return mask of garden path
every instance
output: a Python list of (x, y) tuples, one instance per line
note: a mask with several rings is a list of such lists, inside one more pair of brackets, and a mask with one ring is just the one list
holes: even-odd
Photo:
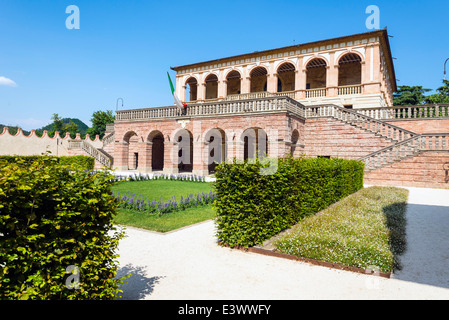
[(123, 287), (123, 299), (139, 300), (152, 299), (170, 300), (174, 299), (213, 300), (231, 299), (235, 300), (248, 299), (288, 300), (296, 299), (449, 299), (449, 190), (425, 189), (410, 188), (409, 206), (407, 212), (407, 235), (408, 245), (402, 259), (404, 268), (390, 279), (328, 268), (305, 263), (224, 248), (217, 245), (214, 224), (211, 220), (173, 232), (164, 234), (127, 227), (127, 237), (119, 243), (119, 276), (130, 273), (134, 274)]

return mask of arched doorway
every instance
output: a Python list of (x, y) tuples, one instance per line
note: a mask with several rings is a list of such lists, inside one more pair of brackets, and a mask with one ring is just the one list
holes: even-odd
[(267, 74), (268, 76), (267, 70), (263, 67), (257, 67), (251, 71), (250, 76), (250, 83), (251, 81), (250, 87), (250, 91), (251, 93), (256, 92), (262, 92), (267, 91)]
[(185, 129), (182, 129), (175, 135), (174, 140), (176, 144), (177, 148), (177, 152), (178, 170), (180, 172), (193, 172), (193, 136), (191, 132)]
[(205, 80), (205, 91), (206, 89), (205, 95), (205, 99), (214, 99), (218, 98), (218, 77), (214, 74), (210, 74)]
[(295, 67), (292, 63), (286, 62), (279, 66), (277, 70), (278, 78), (278, 87), (277, 92), (294, 91), (295, 89)]
[(239, 72), (235, 70), (229, 73), (226, 78), (227, 82), (227, 95), (240, 94), (241, 92), (241, 76)]
[(153, 131), (149, 136), (148, 140), (152, 143), (151, 150), (151, 161), (152, 171), (162, 171), (164, 167), (164, 139), (163, 134), (159, 131)]
[(325, 60), (320, 58), (315, 58), (308, 63), (306, 67), (307, 72), (306, 89), (322, 89), (326, 88), (327, 76), (327, 64)]
[(186, 94), (185, 101), (196, 101), (197, 99), (197, 95), (198, 83), (197, 81), (193, 76), (186, 81)]
[(122, 164), (129, 169), (127, 170), (137, 170), (138, 168), (139, 159), (138, 136), (134, 131), (128, 131), (124, 136), (123, 141), (126, 146), (126, 147), (123, 152), (124, 152), (124, 162), (126, 163)]
[(259, 128), (249, 128), (244, 131), (242, 135), (241, 139), (244, 144), (244, 152), (243, 157), (245, 161), (249, 159), (254, 159), (264, 157), (266, 157), (268, 153), (268, 137), (266, 133), (263, 129)]
[(214, 128), (209, 131), (206, 135), (205, 140), (208, 147), (208, 166), (209, 174), (215, 173), (215, 168), (222, 162), (226, 160), (226, 142), (225, 133), (222, 129)]
[(339, 75), (338, 86), (346, 86), (361, 85), (361, 62), (362, 62), (361, 58), (358, 54), (352, 53), (348, 53), (344, 55), (339, 59)]

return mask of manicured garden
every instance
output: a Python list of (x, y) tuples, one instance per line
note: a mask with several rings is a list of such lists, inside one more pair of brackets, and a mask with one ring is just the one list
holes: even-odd
[(112, 187), (115, 196), (121, 200), (114, 223), (162, 232), (168, 232), (186, 226), (214, 218), (211, 204), (214, 199), (214, 194), (212, 191), (212, 183), (169, 179), (165, 179), (134, 181), (121, 181)]
[(273, 242), (277, 251), (301, 257), (365, 269), (375, 267), (381, 272), (390, 272), (401, 267), (398, 256), (403, 252), (406, 244), (405, 235), (405, 228), (406, 222), (405, 215), (408, 190), (394, 187), (369, 187), (349, 196), (330, 207), (313, 216), (306, 218), (283, 234), (277, 237)]
[(398, 256), (405, 249), (405, 213), (408, 193), (405, 189), (385, 187), (374, 187), (363, 190), (363, 181), (364, 167), (362, 162), (339, 159), (284, 158), (279, 160), (277, 171), (272, 175), (260, 175), (262, 163), (244, 164), (235, 163), (220, 165), (217, 169), (215, 186), (217, 199), (214, 203), (218, 239), (222, 245), (233, 247), (250, 247), (270, 242), (274, 244), (277, 251), (295, 256), (365, 269), (370, 268), (387, 273), (400, 268)]
[(221, 245), (251, 247), (271, 240), (277, 251), (301, 257), (361, 268), (375, 268), (384, 273), (400, 268), (399, 257), (405, 247), (405, 214), (408, 190), (390, 187), (374, 187), (363, 189), (363, 163), (350, 160), (313, 158), (281, 158), (273, 174), (264, 174), (264, 163), (221, 163), (216, 170), (216, 183), (208, 183), (197, 177), (162, 176), (155, 179), (134, 179), (117, 182), (115, 177), (103, 171), (90, 173), (92, 162), (86, 157), (72, 158), (68, 164), (63, 158), (47, 157), (0, 159), (0, 299), (115, 299), (125, 278), (116, 278), (117, 268), (116, 251), (124, 233), (116, 228), (118, 224), (165, 232), (214, 218), (218, 239)]

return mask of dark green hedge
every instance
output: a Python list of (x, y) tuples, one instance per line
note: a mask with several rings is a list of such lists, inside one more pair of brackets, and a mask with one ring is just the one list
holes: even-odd
[(223, 245), (248, 247), (259, 244), (296, 223), (305, 217), (316, 213), (346, 196), (355, 192), (363, 187), (364, 164), (358, 161), (339, 159), (311, 158), (290, 158), (279, 159), (276, 172), (271, 175), (261, 175), (260, 170), (264, 165), (259, 162), (250, 164), (248, 163), (240, 164), (235, 161), (231, 164), (221, 163), (216, 170), (214, 187), (217, 199), (214, 203), (216, 214), (215, 221), (218, 229), (217, 236)]
[[(56, 159), (59, 164), (63, 165), (73, 165), (73, 164), (81, 166), (83, 169), (91, 171), (94, 169), (95, 161), (94, 157), (80, 155), (76, 156), (62, 156), (58, 157), (54, 156), (47, 156)], [(16, 163), (19, 159), (29, 164), (42, 158), (43, 157), (38, 155), (32, 156), (9, 156), (1, 155), (0, 160), (4, 160), (9, 163)]]
[(12, 163), (0, 162), (0, 300), (11, 299), (37, 299), (41, 300), (58, 299), (114, 299), (123, 280), (115, 278), (117, 269), (116, 252), (119, 240), (124, 236), (114, 228), (113, 221), (118, 203), (111, 191), (111, 175), (104, 171), (99, 172), (93, 175), (80, 168), (61, 165), (58, 158), (50, 157), (40, 157), (31, 163), (21, 158)]

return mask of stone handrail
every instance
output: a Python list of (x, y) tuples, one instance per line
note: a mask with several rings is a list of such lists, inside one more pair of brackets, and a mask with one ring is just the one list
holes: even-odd
[(288, 111), (293, 112), (299, 116), (305, 117), (305, 110), (303, 105), (287, 96), (273, 96), (268, 98), (244, 99), (245, 100), (207, 102), (189, 105), (186, 109), (185, 115), (182, 115), (180, 110), (176, 107), (166, 107), (142, 109), (118, 111), (116, 117), (117, 121), (137, 120), (156, 119), (168, 118), (197, 117), (206, 116), (204, 117), (223, 115), (234, 115), (251, 113), (274, 112)]
[(384, 122), (362, 114), (356, 111), (350, 110), (334, 105), (323, 105), (319, 106), (311, 106), (305, 107), (306, 111), (305, 116), (307, 118), (328, 117), (332, 117), (342, 121), (390, 139), (394, 141), (403, 141), (417, 135), (416, 133), (404, 129)]
[(362, 92), (362, 86), (360, 85), (351, 85), (349, 86), (339, 86), (338, 89), (338, 95), (344, 95), (361, 94)]
[(264, 98), (271, 97), (275, 96), (275, 95), (271, 93), (266, 91), (261, 91), (263, 92), (257, 92), (247, 93), (237, 94), (227, 95), (224, 99), (224, 100), (229, 101), (241, 100), (252, 99)]
[(398, 106), (383, 108), (370, 108), (356, 109), (357, 112), (377, 119), (383, 120), (406, 119), (421, 119), (449, 117), (449, 104), (435, 104), (433, 105), (428, 105)]
[(114, 142), (115, 138), (115, 132), (113, 132), (104, 137), (102, 141), (103, 143), (103, 148), (110, 144)]
[(292, 99), (295, 99), (296, 95), (296, 92), (298, 91), (285, 91), (281, 92), (277, 92), (273, 94), (276, 96), (286, 96)]
[(69, 142), (69, 149), (76, 149), (85, 151), (88, 155), (94, 158), (103, 165), (110, 168), (112, 164), (112, 160), (111, 157), (104, 152), (98, 149), (89, 143), (85, 141), (81, 140), (72, 140), (70, 141)]
[(359, 159), (365, 163), (365, 169), (369, 171), (380, 168), (395, 162), (417, 154), (424, 151), (440, 151), (449, 152), (449, 133), (428, 133), (418, 135), (403, 141), (379, 150)]
[(305, 98), (310, 98), (325, 97), (326, 95), (326, 88), (320, 88), (318, 89), (307, 89), (305, 94), (306, 94)]

